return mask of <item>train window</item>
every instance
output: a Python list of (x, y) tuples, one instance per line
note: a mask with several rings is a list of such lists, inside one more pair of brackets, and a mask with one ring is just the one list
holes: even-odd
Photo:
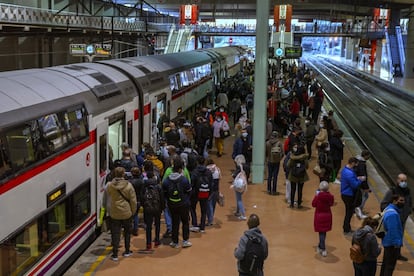
[(176, 83), (175, 78), (174, 76), (170, 76), (169, 78), (170, 82), (170, 87), (171, 91), (177, 90), (178, 88), (177, 84)]
[(34, 219), (21, 229), (9, 238), (0, 243), (0, 257), (2, 261), (0, 268), (0, 275), (22, 275), (42, 257), (48, 249), (56, 245), (63, 237), (68, 235), (73, 228), (87, 219), (91, 212), (90, 208), (91, 204), (90, 195), (90, 181), (87, 181), (71, 194), (67, 195), (60, 203), (49, 208), (45, 213)]
[(47, 158), (53, 154), (70, 146), (75, 146), (73, 142), (79, 141), (88, 137), (87, 115), (86, 111), (82, 106), (74, 109), (45, 115), (41, 117), (13, 127), (0, 134), (1, 139), (0, 162), (0, 182), (20, 170), (26, 168), (34, 162), (39, 162)]
[(181, 82), (183, 86), (187, 86), (189, 85), (188, 82), (185, 70), (184, 72), (180, 72), (180, 76)]

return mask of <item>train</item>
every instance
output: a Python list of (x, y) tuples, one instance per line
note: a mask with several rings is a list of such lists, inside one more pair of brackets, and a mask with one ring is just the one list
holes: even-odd
[(165, 113), (170, 119), (180, 116), (191, 116), (200, 107), (212, 102), (217, 85), (226, 79), (239, 74), (245, 64), (245, 48), (236, 46), (206, 49), (162, 55), (106, 60), (90, 63), (77, 63), (46, 68), (28, 69), (0, 73), (0, 218), (2, 224), (0, 231), (0, 275), (61, 275), (95, 238), (102, 223), (99, 217), (106, 177), (109, 172), (109, 159), (120, 159), (122, 155), (120, 145), (126, 142), (138, 153), (144, 141), (156, 145), (157, 139), (154, 128), (161, 114)]

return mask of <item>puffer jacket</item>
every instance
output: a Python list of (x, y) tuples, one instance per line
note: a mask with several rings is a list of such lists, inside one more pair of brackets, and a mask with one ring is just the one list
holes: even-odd
[[(110, 209), (110, 218), (117, 220), (123, 220), (131, 218), (136, 211), (137, 205), (137, 200), (135, 191), (131, 183), (123, 178), (115, 178), (109, 184), (107, 190), (108, 194), (111, 198)], [(124, 196), (123, 198), (120, 193)], [(128, 198), (129, 202), (126, 200)]]

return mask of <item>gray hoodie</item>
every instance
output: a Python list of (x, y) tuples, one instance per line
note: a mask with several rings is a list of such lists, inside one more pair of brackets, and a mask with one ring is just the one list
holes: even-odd
[(365, 225), (364, 227), (357, 230), (353, 235), (352, 240), (352, 244), (358, 243), (361, 245), (362, 253), (366, 256), (365, 261), (376, 261), (381, 252), (381, 249), (378, 244), (376, 236), (373, 230), (369, 225)]
[(249, 239), (249, 237), (257, 239), (259, 239), (263, 246), (265, 250), (265, 259), (267, 258), (268, 254), (268, 243), (266, 239), (259, 228), (255, 227), (248, 230), (244, 232), (244, 234), (240, 239), (238, 247), (236, 248), (234, 252), (234, 256), (236, 257), (238, 266), (238, 269), (240, 269), (240, 261), (243, 260), (245, 253), (246, 249), (246, 245)]

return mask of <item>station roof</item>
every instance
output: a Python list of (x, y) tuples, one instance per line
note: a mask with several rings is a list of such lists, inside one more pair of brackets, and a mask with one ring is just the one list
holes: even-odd
[[(319, 0), (270, 0), (269, 16), (273, 15), (273, 5), (291, 4), (293, 7), (293, 14), (294, 18), (307, 20), (314, 19), (343, 19), (352, 16), (359, 16), (372, 15), (372, 8), (394, 8), (407, 9), (413, 5), (413, 0)], [(180, 5), (191, 4), (196, 4), (199, 8), (199, 15), (200, 19), (205, 21), (217, 19), (244, 19), (248, 18), (253, 19), (256, 17), (256, 8), (257, 0), (156, 0), (116, 0), (115, 2), (118, 4), (140, 7), (142, 2), (143, 7), (150, 10), (154, 9), (160, 12), (172, 15), (178, 15)]]

